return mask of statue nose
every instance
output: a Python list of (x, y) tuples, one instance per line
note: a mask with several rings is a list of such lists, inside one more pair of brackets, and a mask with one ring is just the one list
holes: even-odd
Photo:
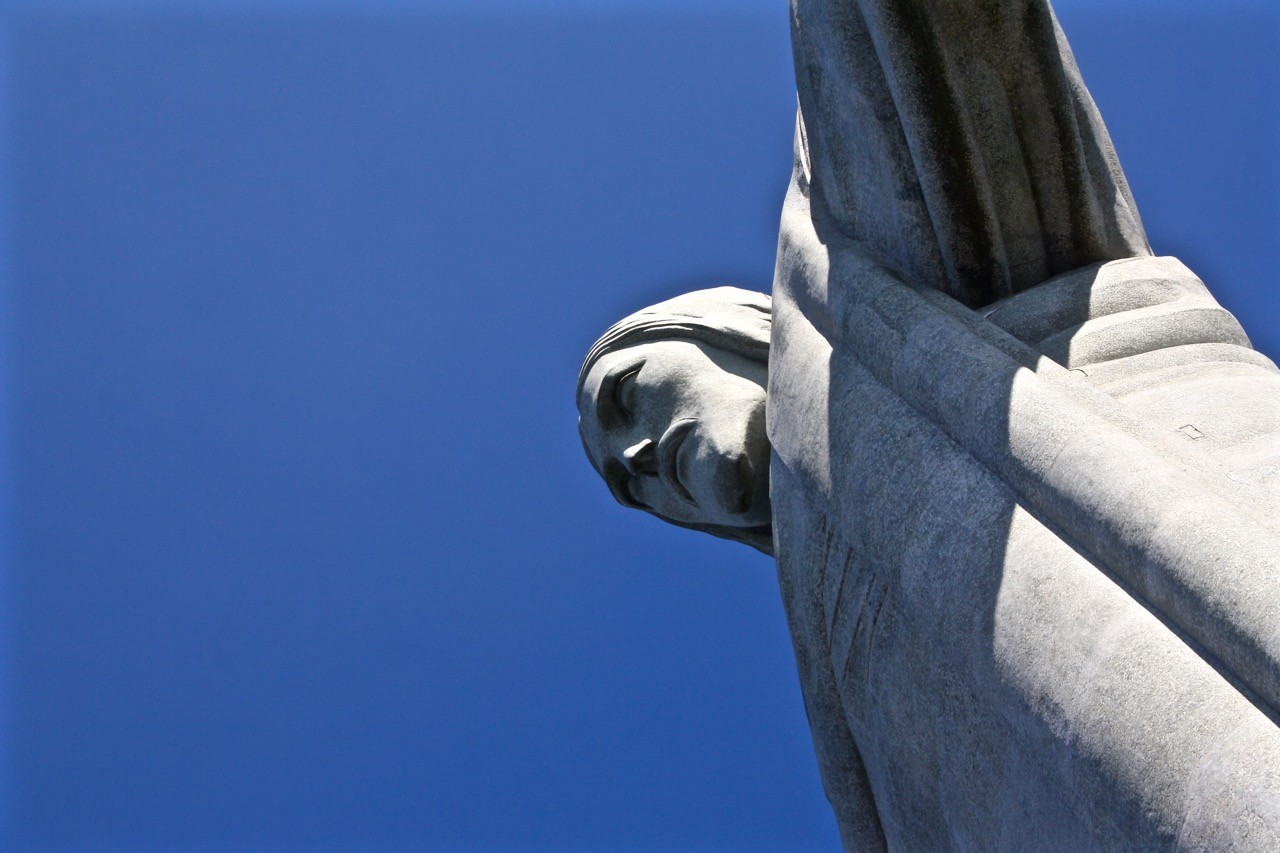
[(656, 475), (658, 471), (656, 453), (656, 443), (646, 438), (626, 449), (623, 454), (624, 462), (627, 469), (632, 475), (651, 474)]

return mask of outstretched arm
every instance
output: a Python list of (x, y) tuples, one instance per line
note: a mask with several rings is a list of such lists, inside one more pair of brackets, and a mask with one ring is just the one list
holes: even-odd
[(871, 257), (913, 282), (937, 288), (974, 307), (1032, 287), (1050, 277), (1095, 262), (1151, 254), (1142, 224), (1108, 135), (1047, 0), (792, 0), (792, 37), (804, 141), (809, 162), (814, 222), (820, 234), (836, 232), (857, 242)]

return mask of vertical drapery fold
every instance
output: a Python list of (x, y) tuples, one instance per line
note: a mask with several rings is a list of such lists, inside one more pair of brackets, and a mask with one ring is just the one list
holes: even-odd
[(792, 0), (792, 22), (798, 93), (811, 171), (815, 223), (856, 241), (869, 256), (915, 283), (936, 288), (971, 306), (980, 306), (1027, 289), (1051, 277), (1095, 262), (1151, 255), (1142, 223), (1111, 141), (1050, 7), (1042, 0)]

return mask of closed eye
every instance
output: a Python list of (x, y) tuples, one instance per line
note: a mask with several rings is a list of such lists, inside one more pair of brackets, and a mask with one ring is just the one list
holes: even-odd
[(600, 424), (608, 431), (629, 423), (634, 415), (635, 395), (635, 378), (643, 366), (643, 362), (629, 367), (620, 367), (607, 373), (601, 382), (596, 398), (596, 416)]
[(636, 378), (641, 368), (637, 366), (620, 377), (614, 385), (613, 390), (615, 408), (622, 413), (626, 421), (630, 421), (634, 415)]

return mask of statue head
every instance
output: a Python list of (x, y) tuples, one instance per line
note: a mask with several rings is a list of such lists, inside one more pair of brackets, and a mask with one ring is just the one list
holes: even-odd
[(614, 324), (589, 350), (576, 383), (580, 434), (588, 457), (619, 504), (647, 511), (671, 523), (748, 544), (772, 554), (769, 476), (770, 447), (764, 425), (772, 302), (767, 295), (732, 287), (718, 287), (685, 294), (641, 310)]

